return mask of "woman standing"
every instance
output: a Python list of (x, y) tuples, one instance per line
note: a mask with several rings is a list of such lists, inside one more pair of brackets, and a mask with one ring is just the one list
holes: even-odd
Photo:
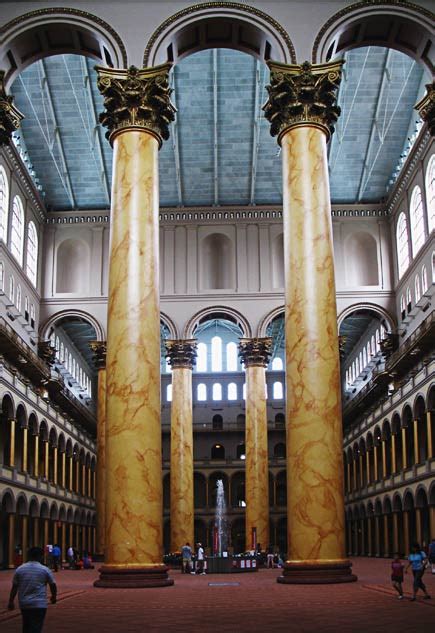
[(408, 557), (408, 564), (405, 571), (406, 573), (411, 565), (414, 578), (413, 587), (413, 596), (410, 601), (415, 601), (418, 589), (421, 589), (424, 593), (424, 599), (430, 599), (430, 595), (427, 593), (426, 588), (422, 580), (423, 575), (427, 564), (427, 556), (421, 549), (418, 543), (416, 543), (412, 546), (410, 555)]

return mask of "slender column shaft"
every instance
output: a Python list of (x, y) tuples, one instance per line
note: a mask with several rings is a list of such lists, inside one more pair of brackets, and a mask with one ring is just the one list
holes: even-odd
[(57, 447), (53, 447), (53, 482), (56, 486), (58, 482), (57, 470), (58, 466), (58, 449)]
[(430, 533), (431, 535), (435, 534), (435, 506), (429, 506), (429, 525)]
[(49, 545), (49, 519), (47, 518), (45, 519), (44, 520), (44, 527), (43, 542), (44, 552), (46, 552), (46, 547), (48, 543)]
[(49, 442), (45, 441), (43, 446), (44, 450), (44, 475), (45, 479), (49, 480)]
[(15, 539), (15, 522), (16, 518), (15, 514), (8, 514), (8, 568), (10, 569), (14, 568), (14, 561)]
[(81, 481), (82, 485), (81, 488), (81, 492), (82, 496), (86, 496), (86, 485), (87, 481), (86, 466), (85, 464), (82, 464), (82, 472)]
[(417, 419), (413, 421), (413, 426), (414, 448), (414, 461), (416, 465), (420, 462), (419, 440), (418, 435), (418, 429), (419, 419), (418, 421)]
[(383, 518), (384, 528), (383, 533), (384, 531), (383, 537), (384, 535), (384, 557), (388, 557), (389, 555), (389, 541), (388, 520), (388, 515), (384, 514)]
[(365, 524), (364, 519), (360, 519), (360, 523), (361, 543), (361, 548), (360, 552), (361, 556), (366, 554), (366, 550), (365, 548), (366, 544), (365, 533)]
[(66, 486), (66, 453), (64, 450), (61, 455), (61, 470), (62, 468), (61, 477), (61, 485), (64, 489)]
[(23, 443), (22, 464), (22, 471), (26, 473), (27, 473), (28, 469), (28, 429), (29, 428), (25, 427), (22, 429), (23, 437)]
[(363, 456), (361, 452), (359, 455), (358, 461), (359, 459), (359, 470), (360, 484), (360, 488), (362, 489), (364, 485), (363, 468)]
[(403, 428), (401, 429), (402, 435), (402, 461), (403, 469), (405, 469), (408, 467), (407, 452), (407, 445), (406, 430), (407, 429)]
[(33, 521), (33, 545), (35, 546), (39, 546), (40, 535), (39, 532), (39, 518), (35, 517)]
[(351, 467), (350, 463), (347, 463), (347, 485), (346, 492), (349, 493), (352, 491), (351, 482)]
[(416, 507), (415, 511), (416, 527), (415, 525), (416, 531), (416, 539), (419, 544), (421, 544), (422, 540), (422, 526), (421, 509)]
[(370, 467), (370, 453), (368, 449), (366, 451), (366, 468), (367, 480), (367, 484), (368, 486), (371, 482)]
[(91, 497), (92, 495), (92, 473), (90, 465), (88, 468), (87, 475), (87, 493), (88, 497)]
[(374, 445), (373, 448), (374, 476), (374, 481), (377, 482), (379, 477), (378, 468), (378, 449), (377, 445)]
[(53, 535), (52, 542), (54, 544), (58, 543), (58, 528), (57, 521), (53, 521), (53, 525), (52, 527), (53, 531)]
[(78, 456), (77, 459), (75, 463), (75, 482), (74, 491), (78, 494), (80, 494), (80, 464)]
[(391, 437), (391, 468), (392, 474), (395, 474), (397, 470), (396, 453), (396, 437), (394, 433)]
[(378, 558), (380, 555), (380, 531), (379, 516), (375, 516), (374, 518), (375, 524), (375, 554)]
[[(428, 441), (427, 450), (427, 458), (430, 459), (433, 457), (433, 448), (432, 427), (431, 420), (433, 415), (432, 411), (427, 411), (426, 414), (427, 437), (427, 443)], [(430, 533), (433, 534), (433, 532)]]
[(66, 561), (66, 549), (67, 551), (66, 544), (66, 523), (62, 521), (61, 532), (61, 558), (62, 562)]
[(39, 436), (35, 434), (34, 443), (34, 476), (37, 477), (39, 476)]
[(399, 552), (399, 542), (398, 521), (398, 515), (395, 511), (392, 516), (393, 526), (393, 553)]
[(410, 550), (410, 544), (409, 523), (409, 512), (407, 511), (403, 511), (403, 528), (404, 546), (405, 554), (407, 555)]
[(173, 367), (172, 372), (171, 436), (170, 471), (170, 481), (171, 551), (178, 551), (186, 542), (193, 543), (194, 539), (194, 506), (193, 483), (193, 439), (192, 416), (192, 370), (187, 367)]
[(119, 134), (114, 141), (114, 163), (108, 311), (107, 380), (106, 475), (106, 560), (111, 567), (126, 567), (130, 568), (160, 565), (162, 558), (162, 505), (160, 399), (160, 323), (158, 265), (158, 143), (156, 138), (145, 131), (129, 131)]
[(382, 451), (382, 478), (386, 479), (387, 473), (386, 454), (386, 444), (385, 440), (382, 440), (382, 445), (381, 443)]
[(373, 555), (373, 542), (372, 537), (373, 521), (373, 517), (368, 517), (368, 522), (367, 520), (368, 528), (368, 555), (371, 556)]
[(23, 562), (27, 562), (27, 551), (29, 546), (28, 544), (29, 522), (29, 517), (23, 514), (22, 519), (22, 530), (21, 541), (23, 556)]
[(69, 525), (69, 533), (68, 542), (68, 546), (73, 546), (74, 544), (74, 527), (72, 523), (70, 524)]
[(15, 443), (16, 423), (16, 419), (9, 419), (9, 436), (10, 444), (9, 449), (10, 447), (9, 456), (9, 465), (14, 468), (15, 464)]
[(68, 457), (69, 461), (69, 489), (72, 491), (74, 491), (73, 472), (73, 456), (71, 455)]
[(353, 489), (355, 492), (358, 488), (357, 466), (357, 463), (354, 455), (353, 460), (352, 466), (353, 472)]

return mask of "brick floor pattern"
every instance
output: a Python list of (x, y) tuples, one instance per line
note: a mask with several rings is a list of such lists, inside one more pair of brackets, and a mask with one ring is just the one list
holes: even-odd
[[(421, 595), (416, 602), (409, 602), (412, 586), (412, 575), (405, 576), (404, 586), (406, 598), (399, 602), (389, 580), (391, 560), (361, 558), (353, 561), (358, 582), (340, 585), (312, 586), (282, 585), (275, 582), (279, 570), (260, 570), (257, 574), (196, 576), (182, 575), (178, 570), (170, 573), (176, 579), (173, 587), (149, 589), (95, 589), (92, 584), (98, 571), (62, 571), (57, 574), (59, 602), (49, 606), (44, 633), (135, 633), (180, 632), (225, 633), (265, 632), (324, 633), (405, 633), (435, 632), (435, 576), (427, 571), (424, 579), (433, 600), (423, 600)], [(22, 630), (18, 609), (12, 613), (5, 609), (13, 571), (0, 572), (0, 633), (16, 633)], [(209, 583), (230, 582), (238, 581), (240, 586), (209, 586)]]

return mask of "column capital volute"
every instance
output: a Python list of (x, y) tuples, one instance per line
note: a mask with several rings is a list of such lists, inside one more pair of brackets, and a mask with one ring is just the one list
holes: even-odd
[(172, 64), (168, 63), (150, 68), (138, 68), (132, 65), (127, 69), (116, 69), (97, 66), (96, 70), (98, 74), (97, 86), (104, 98), (105, 111), (99, 115), (100, 124), (108, 128), (106, 136), (112, 144), (116, 135), (123, 131), (134, 130), (145, 130), (154, 136), (161, 147), (162, 141), (169, 139), (169, 123), (174, 120), (176, 110), (170, 100), (172, 90), (169, 86), (169, 72)]
[(424, 97), (415, 105), (415, 109), (419, 112), (420, 116), (428, 125), (429, 131), (431, 136), (435, 136), (435, 80), (431, 83), (426, 85), (426, 89), (427, 91)]
[(165, 339), (166, 355), (170, 365), (173, 369), (182, 368), (192, 369), (196, 361), (197, 351), (197, 343), (196, 339)]
[(266, 119), (271, 123), (271, 136), (277, 136), (280, 144), (285, 133), (296, 127), (314, 127), (323, 131), (329, 139), (334, 130), (334, 126), (342, 110), (336, 105), (336, 97), (341, 78), (341, 69), (344, 61), (339, 60), (333, 62), (321, 64), (312, 64), (307, 61), (301, 64), (287, 64), (269, 61), (268, 65), (270, 70), (270, 83), (267, 87), (269, 98), (263, 108)]
[(0, 146), (7, 144), (10, 142), (12, 135), (19, 127), (20, 123), (24, 116), (13, 104), (13, 96), (7, 95), (5, 88), (5, 72), (0, 70)]
[(89, 346), (93, 354), (93, 360), (95, 365), (98, 370), (106, 368), (106, 362), (107, 346), (106, 341), (90, 341)]
[(239, 356), (246, 367), (260, 366), (261, 367), (267, 367), (272, 351), (272, 337), (265, 337), (263, 338), (240, 338), (239, 347)]

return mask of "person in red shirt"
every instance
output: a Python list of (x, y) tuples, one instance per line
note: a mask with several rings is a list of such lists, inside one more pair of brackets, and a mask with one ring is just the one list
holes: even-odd
[(399, 553), (394, 553), (394, 559), (391, 565), (392, 572), (391, 575), (392, 584), (398, 593), (398, 599), (400, 600), (404, 599), (402, 585), (404, 577), (404, 565), (400, 559)]

